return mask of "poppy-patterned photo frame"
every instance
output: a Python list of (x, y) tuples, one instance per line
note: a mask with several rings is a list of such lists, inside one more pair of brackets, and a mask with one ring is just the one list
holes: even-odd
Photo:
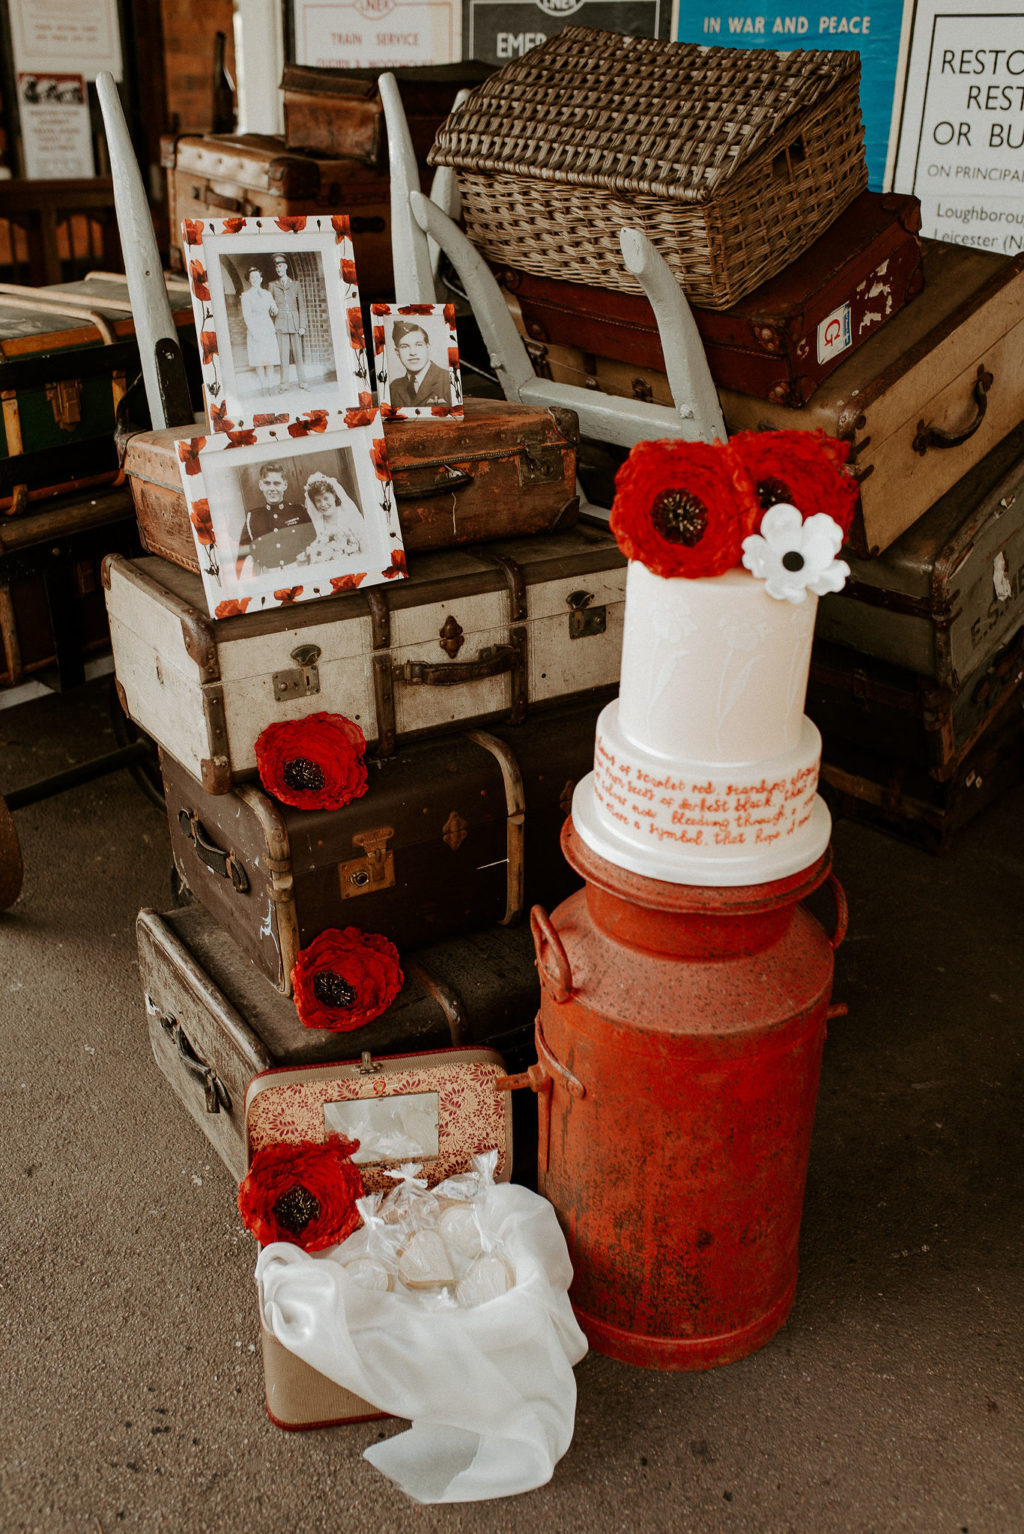
[(347, 215), (185, 220), (181, 223), (183, 247), (201, 353), (203, 381), (211, 431), (224, 433), (285, 423), (316, 410), (337, 414), (373, 403), (363, 330), (356, 269)]
[(407, 567), (380, 416), (374, 407), (352, 409), (337, 419), (321, 412), (269, 427), (179, 439), (175, 447), (209, 615), (218, 619), (302, 602), (406, 577)]
[(375, 373), (382, 416), (389, 420), (463, 417), (463, 396), (455, 312), (453, 304), (410, 304), (402, 306), (380, 303), (371, 305)]

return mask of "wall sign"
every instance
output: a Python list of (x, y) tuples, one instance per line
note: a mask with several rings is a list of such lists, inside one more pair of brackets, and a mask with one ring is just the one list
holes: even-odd
[(20, 73), (56, 73), (73, 70), (92, 82), (100, 72), (109, 71), (117, 81), (123, 78), (123, 71), (118, 0), (31, 0), (31, 4), (15, 4), (9, 10), (12, 46), (16, 71)]

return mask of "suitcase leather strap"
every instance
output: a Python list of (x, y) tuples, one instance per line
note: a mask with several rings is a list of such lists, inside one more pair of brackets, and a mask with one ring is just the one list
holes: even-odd
[(249, 889), (249, 880), (244, 868), (231, 853), (223, 850), (210, 841), (197, 813), (183, 807), (178, 814), (178, 822), (201, 861), (215, 873), (225, 878), (230, 878), (236, 892), (244, 895)]
[(525, 876), (524, 839), (525, 831), (525, 793), (521, 771), (512, 749), (498, 738), (481, 731), (467, 731), (467, 738), (491, 754), (501, 770), (506, 796), (507, 820), (507, 900), (505, 913), (500, 919), (500, 924), (506, 925), (516, 920), (522, 913), (524, 902)]
[(230, 1095), (223, 1082), (197, 1052), (177, 1018), (161, 1012), (158, 1016), (162, 1028), (169, 1036), (176, 1048), (178, 1060), (184, 1069), (200, 1081), (204, 1088), (207, 1113), (230, 1112), (232, 1107)]

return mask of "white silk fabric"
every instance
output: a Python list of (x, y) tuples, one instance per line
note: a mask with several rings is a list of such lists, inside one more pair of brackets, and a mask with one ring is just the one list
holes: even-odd
[(546, 1483), (571, 1442), (577, 1400), (572, 1366), (585, 1356), (587, 1347), (566, 1295), (573, 1275), (566, 1245), (550, 1203), (521, 1186), (505, 1183), (492, 1186), (475, 1204), (485, 1236), (501, 1246), (514, 1271), (515, 1285), (506, 1293), (473, 1308), (420, 1301), (407, 1293), (370, 1291), (346, 1273), (344, 1264), (367, 1253), (365, 1227), (338, 1246), (312, 1255), (289, 1243), (273, 1243), (261, 1251), (256, 1271), (263, 1322), (287, 1348), (324, 1375), (392, 1415), (411, 1420), (410, 1430), (370, 1446), (363, 1456), (413, 1498), (424, 1503), (473, 1501), (525, 1492)]

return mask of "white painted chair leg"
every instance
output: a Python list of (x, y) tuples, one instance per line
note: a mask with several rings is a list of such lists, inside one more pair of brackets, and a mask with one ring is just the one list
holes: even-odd
[(390, 172), (391, 231), (396, 301), (399, 305), (413, 303), (434, 303), (436, 296), (431, 256), (426, 234), (411, 214), (410, 194), (420, 195), (419, 172), (405, 113), (394, 74), (383, 73), (378, 82), (387, 131)]
[(709, 369), (702, 341), (685, 294), (664, 259), (641, 231), (624, 227), (620, 232), (620, 245), (626, 266), (641, 282), (655, 315), (664, 355), (669, 384), (676, 407), (681, 416), (695, 422), (694, 438), (707, 441), (726, 440), (726, 430), (718, 394)]

